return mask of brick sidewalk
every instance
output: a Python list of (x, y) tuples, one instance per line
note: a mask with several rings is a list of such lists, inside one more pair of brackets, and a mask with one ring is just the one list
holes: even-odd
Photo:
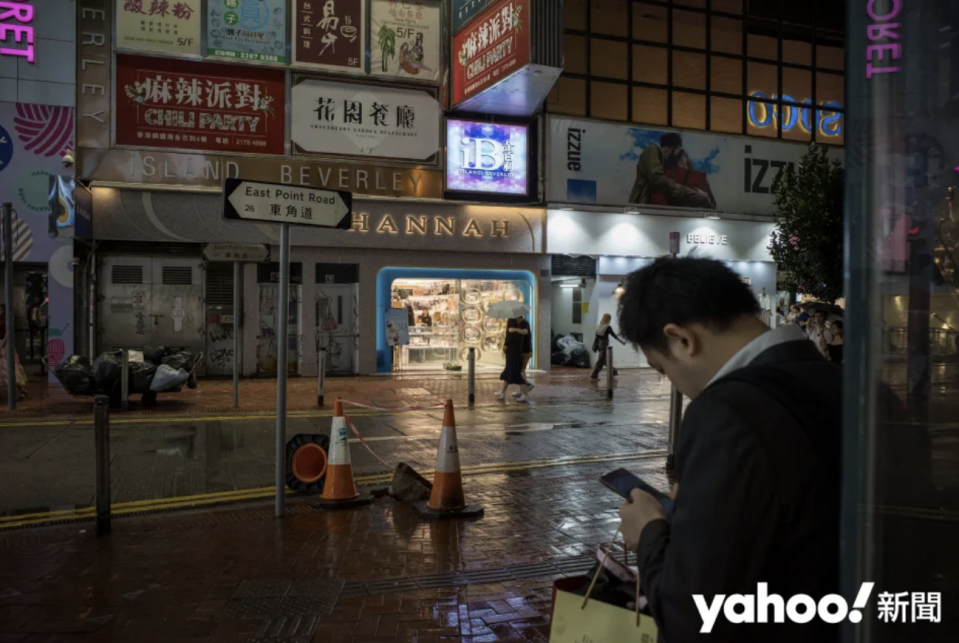
[[(327, 378), (325, 395), (328, 408), (337, 396), (363, 404), (387, 408), (436, 405), (450, 398), (460, 407), (468, 402), (466, 375), (407, 375), (388, 377)], [(200, 380), (198, 389), (160, 395), (156, 408), (143, 408), (139, 403), (139, 395), (132, 396), (129, 414), (186, 415), (234, 412), (232, 381), (216, 380)], [(530, 374), (536, 388), (532, 396), (533, 402), (592, 402), (606, 399), (605, 376), (596, 381), (589, 379), (589, 370), (558, 368), (549, 373)], [(92, 397), (70, 396), (59, 384), (31, 383), (28, 397), (18, 403), (18, 411), (4, 413), (4, 419), (47, 417), (80, 417), (92, 415)], [(251, 379), (240, 381), (240, 413), (270, 413), (276, 410), (276, 380)], [(660, 386), (664, 380), (651, 369), (622, 370), (615, 381), (617, 400), (634, 401), (642, 386)], [(288, 385), (288, 411), (316, 410), (316, 381), (312, 378), (291, 378)], [(476, 396), (478, 404), (495, 403), (493, 393), (502, 386), (496, 375), (477, 375)]]
[[(277, 522), (266, 504), (220, 510), (116, 520), (112, 536), (98, 539), (87, 524), (0, 535), (0, 641), (79, 641), (156, 643), (173, 641), (362, 643), (376, 641), (430, 642), (547, 641), (552, 579), (584, 572), (592, 563), (587, 557), (598, 542), (608, 541), (615, 529), (618, 500), (596, 481), (607, 464), (469, 477), (464, 481), (469, 498), (486, 506), (486, 518), (473, 521), (423, 523), (408, 506), (386, 498), (360, 510), (323, 513), (291, 500), (285, 518)], [(661, 458), (624, 463), (659, 486), (666, 487)]]

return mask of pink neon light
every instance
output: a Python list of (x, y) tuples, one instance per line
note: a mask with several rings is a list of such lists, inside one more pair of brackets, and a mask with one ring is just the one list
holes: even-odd
[(29, 45), (24, 49), (0, 48), (0, 55), (24, 57), (31, 63), (35, 63), (35, 51), (34, 47), (35, 31), (34, 27), (30, 26), (34, 18), (34, 6), (22, 3), (26, 0), (2, 0), (0, 4), (0, 21), (12, 19), (21, 24), (12, 24), (0, 22), (0, 40), (7, 40), (11, 33), (17, 43), (25, 42)]
[(874, 65), (873, 61), (882, 61), (890, 58), (899, 60), (902, 56), (902, 46), (898, 43), (883, 42), (886, 40), (900, 40), (898, 30), (901, 24), (889, 22), (901, 13), (902, 7), (902, 0), (891, 0), (891, 6), (887, 12), (883, 14), (877, 13), (875, 6), (878, 0), (866, 0), (866, 11), (868, 15), (875, 23), (866, 26), (867, 39), (870, 43), (866, 48), (865, 78), (869, 79), (878, 74), (896, 73), (900, 71), (901, 66), (885, 63)]

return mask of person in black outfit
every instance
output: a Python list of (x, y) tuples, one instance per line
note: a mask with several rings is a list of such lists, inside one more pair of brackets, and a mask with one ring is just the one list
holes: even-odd
[(828, 343), (826, 339), (826, 333), (820, 334), (820, 348), (832, 363), (842, 364), (843, 360), (844, 345), (843, 332), (843, 322), (839, 320), (835, 320), (826, 326), (830, 336)]
[(797, 325), (789, 324), (771, 330), (757, 318), (760, 305), (738, 275), (718, 261), (698, 258), (662, 258), (629, 276), (620, 300), (619, 317), (621, 333), (644, 352), (651, 367), (668, 377), (680, 392), (691, 399), (682, 423), (676, 456), (675, 509), (669, 518), (653, 496), (636, 489), (620, 511), (625, 542), (638, 553), (640, 580), (663, 640), (673, 643), (704, 640), (755, 643), (833, 643), (839, 640), (839, 627), (815, 617), (810, 623), (731, 624), (720, 609), (708, 636), (700, 633), (705, 621), (692, 596), (702, 594), (707, 606), (714, 605), (718, 595), (757, 595), (757, 583), (768, 583), (768, 592), (785, 598), (804, 593), (818, 602), (825, 595), (839, 592), (841, 417), (841, 370), (827, 361)]
[(517, 402), (527, 402), (529, 392), (526, 381), (523, 375), (523, 357), (525, 338), (530, 335), (530, 326), (524, 317), (508, 320), (506, 336), (503, 349), (506, 357), (506, 364), (500, 378), (503, 382), (502, 390), (494, 393), (496, 399), (504, 399), (508, 388), (512, 384), (519, 385), (521, 395), (517, 398)]
[[(606, 366), (606, 350), (611, 336), (625, 346), (625, 342), (616, 335), (611, 326), (611, 315), (607, 313), (603, 315), (597, 328), (593, 346), (593, 351), (598, 353), (596, 362), (591, 374), (591, 379), (597, 380), (600, 372)], [(618, 375), (618, 371), (614, 369), (614, 375)]]

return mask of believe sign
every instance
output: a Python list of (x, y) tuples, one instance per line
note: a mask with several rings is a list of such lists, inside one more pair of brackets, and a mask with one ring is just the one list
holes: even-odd
[(299, 187), (282, 184), (248, 181), (241, 179), (226, 179), (224, 190), (224, 217), (229, 220), (246, 220), (271, 223), (305, 225), (330, 228), (349, 229), (352, 224), (352, 194), (348, 192)]

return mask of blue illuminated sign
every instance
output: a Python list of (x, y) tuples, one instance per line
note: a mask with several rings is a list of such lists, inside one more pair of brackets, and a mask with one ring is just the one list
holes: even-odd
[[(808, 98), (801, 103), (808, 106), (803, 108), (787, 105), (780, 106), (756, 101), (748, 101), (748, 120), (753, 127), (762, 128), (774, 126), (776, 119), (782, 119), (782, 131), (788, 132), (794, 129), (797, 125), (807, 133), (817, 128), (823, 136), (838, 136), (842, 134), (842, 113), (825, 109), (813, 109), (812, 100)], [(820, 104), (821, 108), (841, 109), (842, 105), (838, 102), (832, 101), (825, 101)], [(768, 97), (764, 92), (757, 91), (750, 93), (751, 97), (776, 100), (778, 95)], [(782, 100), (793, 102), (799, 102), (787, 95)]]

